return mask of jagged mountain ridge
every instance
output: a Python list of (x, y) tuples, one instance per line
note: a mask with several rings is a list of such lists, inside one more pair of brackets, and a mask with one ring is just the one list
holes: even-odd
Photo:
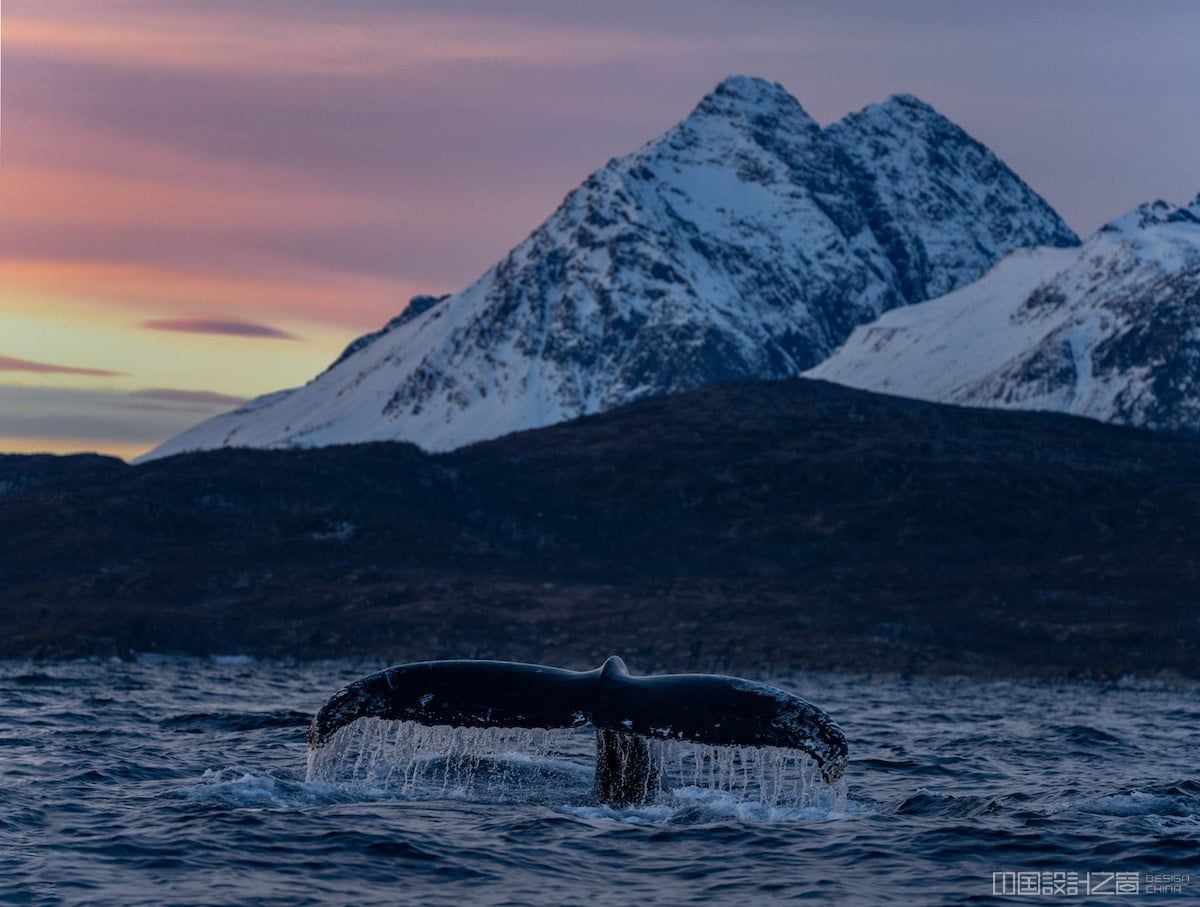
[(934, 401), (966, 405), (1059, 411), (1159, 431), (1200, 434), (1200, 195), (1187, 207), (1160, 201), (1144, 204), (1101, 228), (1077, 249), (1028, 249), (1010, 254), (980, 280), (939, 299), (887, 314), (855, 330), (844, 346), (807, 375), (859, 388)]
[(381, 330), (357, 340), (333, 366), (301, 389), (269, 395), (196, 427), (161, 446), (150, 457), (219, 446), (303, 446), (401, 438), (435, 451), (599, 411), (647, 396), (683, 391), (717, 381), (790, 377), (822, 360), (857, 326), (896, 306), (912, 304), (976, 278), (1012, 248), (1041, 244), (1070, 246), (1078, 240), (1047, 204), (981, 145), (918, 99), (901, 94), (823, 130), (779, 84), (732, 76), (703, 99), (689, 116), (663, 136), (591, 174), (534, 233), (464, 291), (437, 301), (427, 298)]

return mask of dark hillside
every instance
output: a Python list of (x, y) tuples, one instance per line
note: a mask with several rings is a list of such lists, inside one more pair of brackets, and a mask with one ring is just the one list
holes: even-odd
[(1200, 445), (1057, 415), (960, 409), (869, 394), (815, 381), (734, 384), (650, 400), (604, 414), (435, 456), (399, 443), (288, 451), (227, 450), (179, 456), (135, 467), (101, 457), (0, 457), (0, 654), (51, 656), (159, 651), (310, 657), (365, 653), (399, 659), (468, 655), (583, 663), (617, 650), (642, 667), (751, 669), (764, 664), (912, 670), (1108, 675), (1165, 671), (1200, 675)]

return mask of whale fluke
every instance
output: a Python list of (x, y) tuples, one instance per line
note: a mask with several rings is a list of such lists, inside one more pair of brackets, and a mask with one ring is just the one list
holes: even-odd
[(728, 676), (697, 674), (631, 676), (620, 658), (612, 656), (598, 669), (582, 672), (522, 663), (458, 660), (403, 664), (365, 677), (338, 691), (320, 710), (309, 728), (309, 746), (322, 748), (338, 730), (364, 717), (458, 727), (574, 728), (590, 724), (597, 729), (596, 798), (602, 802), (625, 805), (648, 798), (653, 764), (644, 739), (680, 740), (703, 744), (785, 748), (803, 751), (815, 761), (825, 781), (833, 782), (844, 772), (848, 748), (842, 731), (825, 712), (803, 698), (771, 686)]

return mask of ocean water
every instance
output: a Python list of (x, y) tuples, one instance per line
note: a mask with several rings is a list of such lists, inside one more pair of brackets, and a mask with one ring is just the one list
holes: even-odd
[[(1055, 684), (814, 674), (767, 679), (813, 700), (835, 716), (848, 736), (851, 759), (842, 784), (827, 788), (798, 766), (783, 786), (729, 781), (738, 773), (679, 772), (658, 802), (625, 811), (591, 804), (588, 734), (467, 743), (439, 758), (446, 741), (382, 727), (358, 755), (310, 767), (304, 734), (311, 715), (337, 687), (381, 665), (338, 662), (294, 665), (228, 660), (145, 660), (130, 663), (0, 664), (0, 902), (35, 904), (754, 904), (809, 900), (870, 904), (1127, 902), (1200, 903), (1200, 689), (1147, 683)], [(993, 886), (1018, 883), (1043, 893), (994, 897)]]

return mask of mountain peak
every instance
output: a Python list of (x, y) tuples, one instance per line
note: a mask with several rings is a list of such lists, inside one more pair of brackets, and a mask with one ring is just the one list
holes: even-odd
[(890, 95), (885, 101), (875, 103), (847, 116), (843, 122), (854, 121), (870, 123), (874, 129), (881, 132), (894, 133), (898, 125), (905, 124), (928, 128), (931, 124), (936, 127), (959, 130), (959, 128), (927, 102), (911, 94), (904, 93)]
[(1190, 206), (1180, 207), (1161, 199), (1141, 204), (1104, 225), (1097, 232), (1101, 234), (1112, 234), (1116, 233), (1132, 235), (1160, 225), (1182, 223), (1192, 225), (1200, 224), (1200, 195)]
[(354, 341), (336, 366), (300, 389), (253, 404), (197, 427), (157, 449), (152, 456), (214, 446), (300, 446), (403, 439), (437, 451), (610, 408), (652, 395), (673, 393), (720, 381), (790, 377), (822, 360), (858, 325), (893, 307), (939, 295), (977, 278), (1006, 252), (1022, 246), (1078, 242), (1053, 211), (994, 156), (917, 99), (905, 95), (823, 130), (780, 84), (733, 75), (721, 81), (682, 122), (630, 154), (615, 158), (573, 190), (545, 223), (467, 288), (444, 301), (420, 300), (382, 330)]
[(901, 92), (890, 95), (886, 100), (879, 105), (885, 107), (896, 107), (940, 115), (928, 102), (910, 93)]
[(760, 78), (740, 75), (730, 75), (725, 78), (701, 100), (692, 115), (715, 116), (728, 119), (753, 119), (787, 117), (800, 118), (816, 129), (817, 124), (803, 109), (799, 102), (781, 84)]
[(731, 74), (722, 79), (710, 94), (728, 95), (749, 98), (763, 96), (795, 100), (792, 96), (780, 83), (767, 80), (760, 77), (735, 74)]
[[(1032, 245), (1074, 246), (1080, 241), (1054, 210), (987, 148), (925, 102), (910, 94), (896, 94), (884, 101), (866, 107), (827, 127), (826, 132), (868, 177), (872, 192), (866, 198), (874, 233), (886, 242), (907, 303), (942, 295), (979, 277), (997, 257), (994, 252)], [(887, 212), (890, 223), (881, 223), (877, 210)]]

